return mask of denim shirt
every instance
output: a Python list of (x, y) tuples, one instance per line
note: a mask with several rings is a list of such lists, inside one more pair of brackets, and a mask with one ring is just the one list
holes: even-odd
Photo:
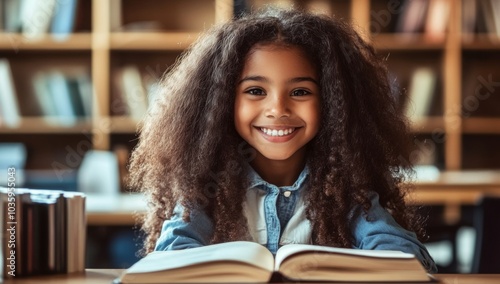
[[(280, 246), (291, 243), (312, 244), (311, 236), (312, 226), (305, 216), (305, 207), (302, 196), (307, 186), (308, 170), (306, 166), (294, 184), (289, 186), (278, 187), (265, 181), (250, 167), (248, 173), (250, 181), (243, 207), (248, 223), (248, 229), (252, 240), (266, 246), (274, 255)], [(374, 192), (371, 197), (371, 208), (365, 213), (360, 205), (355, 208), (349, 214), (353, 239), (353, 248), (375, 250), (398, 250), (415, 255), (427, 270), (432, 273), (437, 271), (434, 261), (426, 249), (418, 240), (415, 233), (406, 230), (396, 223), (392, 216), (380, 205), (378, 195)], [(192, 210), (189, 224), (182, 220), (183, 206), (177, 205), (174, 210), (174, 215), (163, 223), (162, 230), (156, 244), (155, 250), (175, 250), (191, 248), (208, 245), (213, 234), (213, 221), (201, 210)]]

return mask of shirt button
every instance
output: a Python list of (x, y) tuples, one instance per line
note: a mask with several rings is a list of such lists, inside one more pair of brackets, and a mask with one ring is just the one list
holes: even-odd
[(291, 193), (291, 191), (286, 191), (282, 194), (286, 197), (290, 197)]

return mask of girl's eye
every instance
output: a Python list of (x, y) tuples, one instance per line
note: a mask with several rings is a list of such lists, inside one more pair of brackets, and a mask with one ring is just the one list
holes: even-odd
[(260, 96), (266, 95), (265, 94), (264, 90), (263, 90), (259, 88), (253, 88), (251, 89), (250, 89), (246, 91), (245, 92), (251, 95)]
[(311, 94), (312, 93), (308, 91), (303, 89), (296, 89), (298, 90), (293, 90), (292, 92), (292, 96), (303, 96)]

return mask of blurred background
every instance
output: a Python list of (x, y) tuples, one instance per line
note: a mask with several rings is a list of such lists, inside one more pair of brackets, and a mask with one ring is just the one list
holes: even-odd
[(417, 165), (416, 189), (409, 202), (428, 216), (428, 247), (443, 273), (500, 272), (500, 248), (489, 240), (499, 236), (496, 216), (500, 216), (500, 206), (496, 197), (500, 192), (500, 0), (262, 0), (0, 0), (0, 186), (7, 186), (8, 167), (15, 167), (16, 187), (53, 189), (87, 192), (87, 268), (124, 268), (136, 261), (141, 239), (134, 214), (141, 214), (145, 207), (144, 201), (123, 183), (127, 175), (126, 161), (137, 142), (137, 128), (148, 107), (152, 92), (162, 74), (199, 35), (213, 24), (228, 21), (267, 4), (285, 7), (293, 5), (318, 13), (324, 13), (352, 23), (366, 41), (371, 42), (380, 56), (386, 58), (399, 107), (411, 119), (415, 149), (407, 159)]

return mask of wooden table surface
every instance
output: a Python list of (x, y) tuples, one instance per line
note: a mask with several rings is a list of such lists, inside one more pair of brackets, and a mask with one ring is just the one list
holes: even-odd
[[(5, 280), (5, 284), (17, 283), (18, 284), (78, 284), (109, 284), (123, 272), (123, 269), (87, 269), (85, 273), (70, 274), (64, 275), (59, 275), (43, 276), (27, 278), (21, 278), (10, 280)], [(496, 284), (500, 283), (500, 274), (438, 274), (434, 275), (443, 283), (448, 284)]]

